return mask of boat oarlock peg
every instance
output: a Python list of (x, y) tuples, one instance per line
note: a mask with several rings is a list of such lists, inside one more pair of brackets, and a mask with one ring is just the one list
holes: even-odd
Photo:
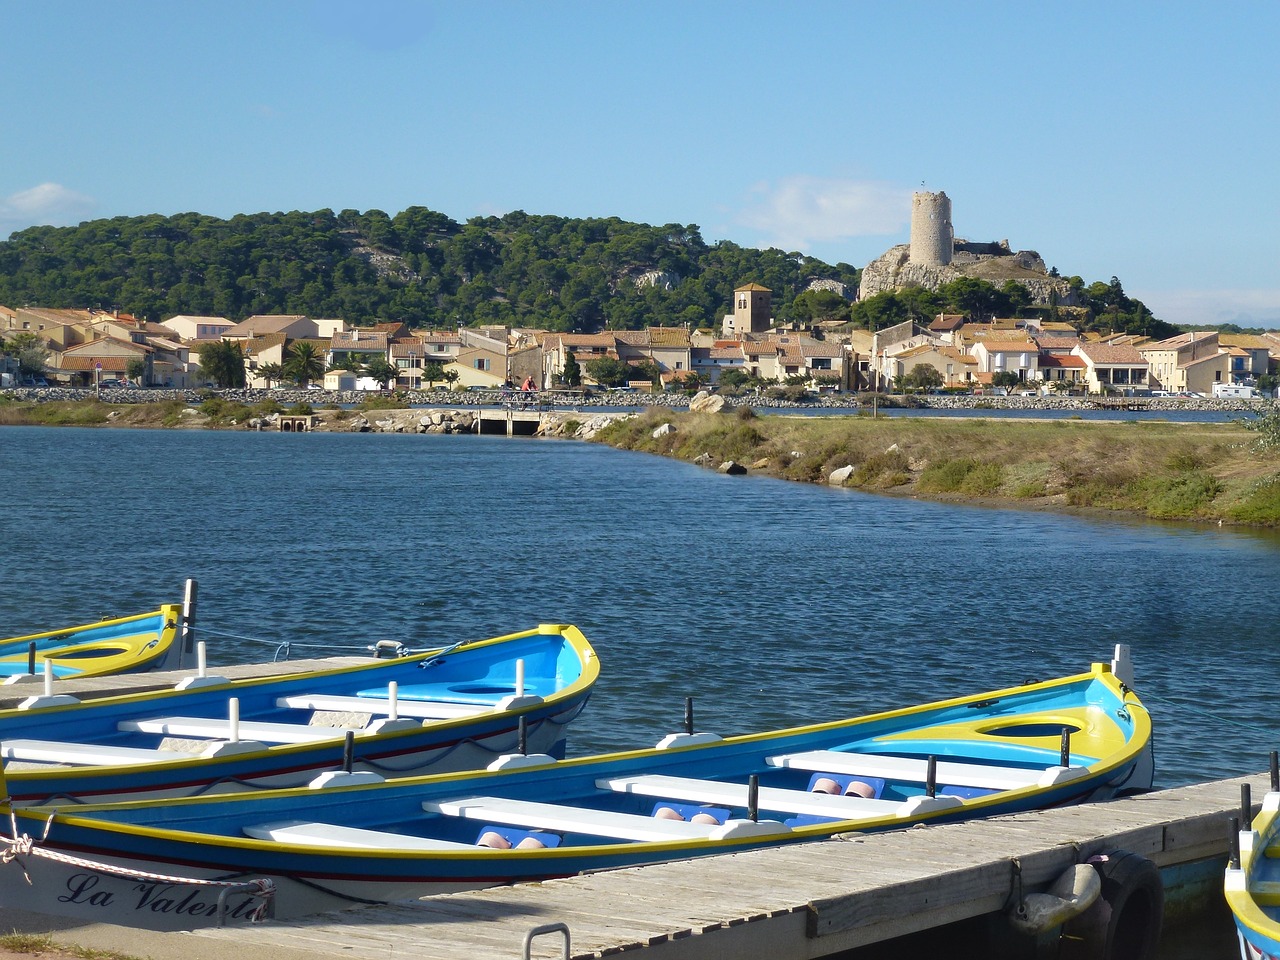
[(36, 672), (35, 666), (37, 645), (35, 641), (31, 641), (28, 646), (28, 674), (34, 676)]
[(931, 754), (927, 759), (925, 791), (927, 797), (933, 798), (936, 794), (937, 780), (937, 757)]
[(1272, 750), (1269, 756), (1270, 780), (1270, 788), (1272, 792), (1280, 792), (1280, 752)]
[(759, 813), (759, 778), (757, 774), (750, 774), (748, 781), (748, 817), (753, 822), (758, 821)]
[(1232, 869), (1239, 869), (1241, 864), (1240, 850), (1239, 821), (1237, 817), (1230, 817), (1229, 822), (1229, 867)]
[(1063, 726), (1061, 736), (1060, 759), (1060, 766), (1065, 768), (1070, 766), (1070, 752), (1071, 731), (1070, 727)]
[(354, 745), (354, 731), (347, 730), (344, 739), (342, 769), (344, 773), (351, 773), (353, 767)]
[(1252, 814), (1251, 785), (1248, 783), (1242, 783), (1240, 793), (1241, 798), (1240, 819), (1241, 829), (1250, 830), (1252, 823)]
[(521, 715), (518, 719), (517, 729), (518, 753), (522, 756), (526, 756), (528, 752), (527, 731), (527, 718)]
[(685, 731), (688, 734), (693, 734), (694, 730), (693, 697), (685, 697), (684, 721)]

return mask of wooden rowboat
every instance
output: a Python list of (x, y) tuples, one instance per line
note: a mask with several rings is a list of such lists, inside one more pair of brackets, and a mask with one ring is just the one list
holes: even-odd
[(1243, 960), (1280, 960), (1280, 766), (1274, 751), (1271, 755), (1271, 787), (1264, 799), (1259, 813), (1253, 817), (1247, 786), (1242, 800), (1241, 819), (1232, 818), (1232, 851), (1224, 882), (1225, 897), (1235, 919)]
[(190, 796), (257, 788), (303, 786), (323, 772), (348, 768), (356, 774), (385, 777), (482, 767), (498, 755), (515, 750), (522, 730), (530, 750), (563, 756), (567, 724), (581, 712), (598, 676), (598, 660), (583, 634), (571, 625), (542, 625), (535, 629), (391, 659), (370, 659), (357, 665), (295, 675), (231, 681), (209, 676), (191, 677), (174, 689), (81, 702), (62, 694), (31, 697), (17, 709), (0, 711), (0, 755), (4, 760), (9, 795), (21, 804), (65, 798), (111, 800), (149, 796)]
[(181, 646), (177, 641), (182, 623), (182, 607), (176, 604), (164, 604), (157, 611), (116, 618), (108, 618), (88, 624), (0, 640), (0, 678), (7, 678), (5, 682), (19, 682), (26, 678), (41, 680), (47, 671), (52, 679), (87, 677), (152, 670), (181, 669)]
[[(1102, 799), (1151, 787), (1151, 719), (1128, 683), (1127, 649), (1118, 648), (1117, 660), (1078, 675), (843, 721), (725, 739), (691, 731), (669, 737), (655, 749), (568, 760), (510, 756), (481, 771), (347, 786), (333, 780), (322, 789), (258, 792), (203, 799), (83, 806), (60, 804), (12, 811), (32, 884), (7, 883), (0, 904), (109, 922), (175, 929), (219, 922), (214, 892), (225, 892), (223, 920), (246, 919), (263, 903), (262, 888), (245, 889), (244, 882), (269, 883), (276, 916), (293, 916), (357, 903), (426, 895), (815, 840), (853, 831), (882, 830)], [(154, 906), (161, 889), (166, 907)]]

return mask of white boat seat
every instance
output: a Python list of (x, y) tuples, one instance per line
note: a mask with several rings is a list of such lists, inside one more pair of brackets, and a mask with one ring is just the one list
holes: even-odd
[(436, 850), (476, 850), (475, 844), (443, 840), (316, 822), (288, 820), (245, 826), (241, 829), (247, 837), (305, 846), (325, 846), (366, 849), (431, 851)]
[[(291, 695), (277, 698), (276, 705), (281, 708), (305, 710), (362, 713), (388, 717), (391, 713), (391, 700), (353, 696), (325, 695)], [(487, 712), (493, 709), (493, 705), (452, 703), (398, 699), (396, 707), (399, 716), (421, 719), (452, 719)]]
[[(191, 717), (161, 717), (121, 721), (116, 725), (120, 731), (150, 733), (179, 737), (201, 737), (225, 739), (230, 738), (231, 726), (229, 719)], [(268, 743), (309, 743), (343, 738), (348, 727), (319, 727), (299, 724), (253, 721), (239, 721), (239, 739)], [(357, 736), (364, 731), (355, 728)]]
[(0, 755), (6, 760), (79, 765), (118, 765), (164, 761), (198, 757), (199, 753), (185, 751), (54, 741), (19, 739), (4, 741), (0, 746)]
[(533, 801), (490, 797), (469, 797), (440, 801), (424, 801), (421, 806), (427, 812), (508, 825), (567, 833), (589, 834), (639, 842), (685, 841), (703, 839), (727, 839), (744, 836), (774, 835), (789, 832), (790, 828), (776, 821), (760, 821), (732, 820), (722, 825), (658, 819), (646, 816)]
[[(770, 757), (765, 759), (770, 766), (799, 769), (808, 772), (828, 772), (868, 776), (923, 783), (927, 776), (927, 759), (838, 751), (818, 750)], [(1088, 775), (1087, 767), (1015, 768), (942, 760), (936, 762), (936, 780), (938, 784), (1006, 790), (1033, 786), (1049, 787)]]
[[(747, 807), (748, 785), (663, 775), (639, 775), (598, 779), (596, 783), (597, 788), (651, 797), (741, 808)], [(862, 818), (872, 816), (892, 816), (901, 805), (896, 801), (808, 792), (803, 790), (768, 787), (760, 787), (758, 791), (759, 809), (842, 819)]]

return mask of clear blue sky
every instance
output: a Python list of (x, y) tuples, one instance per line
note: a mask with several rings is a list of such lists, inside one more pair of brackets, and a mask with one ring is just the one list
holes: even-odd
[(263, 211), (429, 207), (458, 220), (521, 209), (529, 213), (699, 225), (705, 239), (788, 249), (861, 267), (908, 236), (910, 193), (923, 185), (950, 195), (957, 236), (1038, 250), (1048, 265), (1091, 282), (1118, 276), (1127, 291), (1168, 321), (1280, 325), (1280, 2), (895, 3), (726, 0), (524, 0), (354, 0), (350, 2), (1, 0), (0, 235), (35, 224), (66, 225), (93, 218), (193, 211), (221, 217)]

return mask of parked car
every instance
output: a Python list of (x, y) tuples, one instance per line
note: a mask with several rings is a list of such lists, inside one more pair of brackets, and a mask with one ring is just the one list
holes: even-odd
[(46, 378), (42, 377), (37, 377), (33, 378), (29, 377), (22, 380), (22, 386), (33, 388), (46, 388), (50, 386)]

